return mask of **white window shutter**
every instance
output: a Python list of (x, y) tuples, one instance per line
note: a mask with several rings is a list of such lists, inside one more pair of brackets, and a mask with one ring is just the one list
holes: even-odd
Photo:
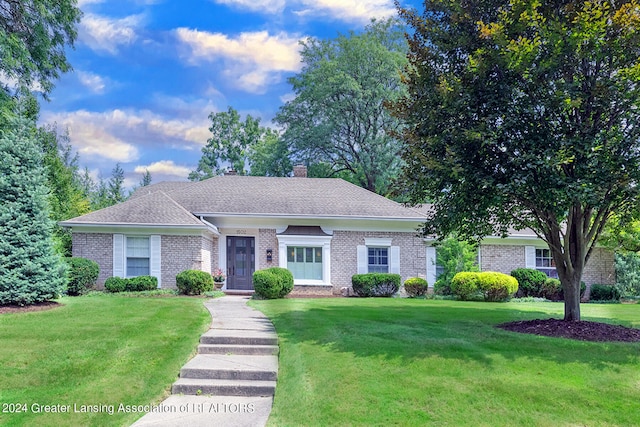
[(150, 275), (156, 277), (158, 280), (158, 288), (161, 288), (161, 235), (150, 235)]
[(124, 235), (120, 234), (113, 234), (113, 277), (125, 277), (125, 242)]
[(436, 279), (436, 248), (433, 246), (426, 246), (426, 279), (430, 287), (434, 286)]
[(525, 246), (525, 264), (526, 268), (535, 269), (536, 267), (536, 250), (534, 246)]
[(391, 246), (390, 249), (390, 259), (389, 272), (392, 273), (396, 274), (400, 274), (400, 247), (398, 246)]
[(368, 273), (368, 251), (366, 246), (362, 245), (357, 245), (357, 274), (364, 274)]

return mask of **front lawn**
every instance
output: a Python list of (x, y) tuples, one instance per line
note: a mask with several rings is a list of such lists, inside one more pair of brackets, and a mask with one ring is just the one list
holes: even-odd
[[(562, 303), (494, 303), (393, 299), (337, 299), (291, 299), (250, 302), (271, 318), (277, 330), (280, 342), (280, 365), (277, 389), (269, 424), (275, 426), (319, 425), (382, 425), (561, 426), (578, 425), (601, 426), (629, 426), (638, 424), (640, 411), (640, 343), (592, 343), (514, 333), (495, 328), (495, 324), (511, 321), (562, 316)], [(615, 323), (640, 328), (640, 305), (587, 305), (582, 306), (583, 319)]]
[[(60, 299), (63, 306), (47, 311), (0, 315), (0, 425), (7, 426), (108, 426), (129, 425), (144, 414), (118, 411), (120, 403), (124, 405), (123, 409), (160, 402), (182, 366), (195, 351), (199, 337), (210, 323), (211, 319), (201, 299), (180, 297), (164, 298), (136, 298), (111, 295), (91, 295), (82, 297)], [(46, 413), (53, 410), (70, 410), (72, 413)]]

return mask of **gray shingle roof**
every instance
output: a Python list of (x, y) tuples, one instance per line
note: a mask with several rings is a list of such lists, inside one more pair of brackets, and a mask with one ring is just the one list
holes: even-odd
[(159, 191), (164, 191), (162, 192), (168, 193), (175, 190), (179, 190), (184, 187), (193, 184), (192, 182), (184, 181), (163, 181), (161, 182), (142, 187), (137, 188), (129, 198), (132, 199), (148, 194)]
[(290, 178), (235, 176), (219, 176), (198, 182), (162, 182), (138, 189), (130, 199), (122, 203), (69, 220), (61, 222), (61, 225), (122, 224), (173, 225), (183, 226), (204, 225), (193, 215), (214, 216), (264, 216), (330, 218), (420, 220), (424, 218), (424, 214), (340, 179), (312, 178)]
[(179, 190), (168, 193), (177, 202), (191, 212), (199, 214), (323, 217), (337, 217), (395, 219), (422, 219), (423, 215), (414, 210), (406, 208), (400, 204), (340, 179), (316, 178), (287, 178), (240, 176), (219, 176), (184, 187)]
[(109, 207), (75, 218), (61, 222), (61, 225), (128, 224), (144, 225), (197, 226), (204, 227), (203, 223), (177, 203), (161, 190), (134, 198), (119, 204)]

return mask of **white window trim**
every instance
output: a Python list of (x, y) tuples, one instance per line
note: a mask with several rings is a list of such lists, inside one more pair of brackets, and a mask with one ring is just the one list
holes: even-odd
[(126, 237), (149, 237), (149, 265), (149, 275), (158, 278), (158, 288), (161, 288), (161, 235), (143, 235), (137, 234), (133, 235), (113, 234), (113, 277), (127, 277), (126, 272), (127, 255), (126, 250)]
[(357, 245), (357, 274), (364, 274), (368, 273), (368, 247), (388, 248), (389, 273), (394, 274), (400, 274), (400, 247), (391, 245), (393, 239), (371, 238), (365, 238), (365, 245)]
[(300, 247), (322, 247), (322, 272), (322, 280), (298, 279), (294, 279), (294, 285), (307, 286), (332, 286), (331, 281), (331, 244), (332, 236), (308, 236), (286, 235), (277, 235), (278, 244), (279, 266), (283, 268), (287, 268), (287, 247), (291, 246)]

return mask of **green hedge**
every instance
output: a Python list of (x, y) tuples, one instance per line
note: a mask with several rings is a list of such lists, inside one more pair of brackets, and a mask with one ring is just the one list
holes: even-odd
[(541, 289), (541, 293), (540, 297), (553, 301), (563, 301), (563, 289), (561, 283), (559, 279), (551, 278), (547, 278), (544, 283)]
[(590, 301), (616, 301), (620, 300), (621, 296), (621, 292), (617, 287), (613, 285), (593, 284), (590, 290)]
[(497, 272), (483, 272), (478, 274), (478, 288), (483, 294), (485, 301), (494, 302), (506, 301), (518, 291), (518, 281), (513, 277), (509, 275)]
[(108, 278), (105, 282), (105, 289), (109, 292), (115, 293), (120, 292), (133, 292), (148, 291), (157, 289), (158, 279), (153, 276), (136, 276), (138, 277), (126, 278), (114, 277)]
[(407, 279), (404, 283), (405, 292), (411, 297), (422, 296), (426, 294), (428, 289), (428, 282), (423, 278), (413, 277)]
[(288, 269), (280, 267), (273, 267), (263, 270), (257, 270), (253, 275), (253, 285), (255, 293), (259, 296), (266, 299), (272, 299), (283, 298), (293, 290), (294, 282), (293, 274)]
[(451, 283), (452, 293), (462, 300), (468, 300), (482, 294), (485, 301), (505, 301), (518, 291), (518, 281), (513, 277), (502, 273), (494, 272), (460, 272), (455, 275)]
[(366, 274), (359, 274), (352, 276), (352, 287), (355, 293), (361, 297), (389, 297), (398, 292), (401, 282), (401, 277), (399, 274), (387, 273), (370, 273)]
[(212, 275), (204, 271), (196, 270), (184, 270), (176, 275), (176, 283), (179, 293), (187, 295), (201, 295), (202, 293), (212, 291), (214, 288), (214, 281)]
[(68, 272), (67, 295), (74, 296), (83, 295), (95, 287), (99, 274), (99, 266), (95, 261), (79, 257), (71, 257), (69, 258), (65, 258), (65, 261), (69, 267)]
[(481, 273), (475, 272), (459, 272), (452, 279), (450, 287), (453, 295), (462, 300), (468, 300), (479, 293), (478, 282), (478, 275)]
[(518, 291), (515, 297), (542, 297), (542, 288), (548, 277), (545, 273), (534, 269), (526, 268), (519, 268), (511, 271), (511, 275), (517, 279), (518, 285)]

